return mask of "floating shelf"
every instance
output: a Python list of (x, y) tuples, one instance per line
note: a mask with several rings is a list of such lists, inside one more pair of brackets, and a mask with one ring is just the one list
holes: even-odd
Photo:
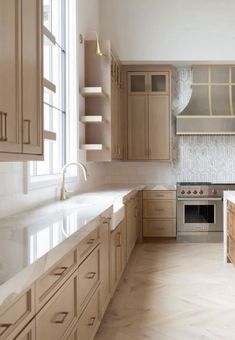
[(103, 91), (102, 87), (84, 87), (80, 89), (80, 94), (85, 97), (94, 96), (106, 96), (105, 92)]
[(103, 117), (101, 115), (91, 116), (85, 115), (81, 117), (81, 122), (84, 123), (100, 123), (104, 122)]
[(56, 141), (56, 133), (51, 131), (44, 130), (43, 133), (43, 139), (46, 140)]
[(81, 147), (82, 150), (91, 151), (99, 151), (103, 150), (103, 145), (101, 144), (83, 144)]
[(55, 45), (56, 43), (56, 39), (54, 35), (46, 28), (48, 27), (43, 26), (43, 33), (46, 38), (46, 45)]
[(54, 84), (50, 81), (45, 78), (43, 80), (43, 84), (44, 88), (50, 92), (56, 93), (56, 85)]

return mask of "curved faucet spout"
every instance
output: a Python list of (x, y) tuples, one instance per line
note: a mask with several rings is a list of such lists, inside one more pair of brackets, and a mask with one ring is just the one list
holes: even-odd
[(83, 177), (84, 175), (84, 180), (87, 181), (88, 177), (88, 173), (86, 168), (85, 165), (79, 162), (70, 162), (66, 164), (65, 165), (62, 169), (62, 176), (61, 185), (60, 200), (64, 200), (67, 199), (66, 193), (67, 193), (66, 189), (65, 188), (65, 175), (68, 167), (76, 165), (74, 166), (76, 166), (82, 169)]

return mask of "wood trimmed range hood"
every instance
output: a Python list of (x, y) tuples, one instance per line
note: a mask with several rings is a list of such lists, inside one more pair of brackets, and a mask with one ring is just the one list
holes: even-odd
[(235, 135), (235, 65), (197, 65), (192, 67), (192, 95), (187, 106), (176, 118), (176, 135)]

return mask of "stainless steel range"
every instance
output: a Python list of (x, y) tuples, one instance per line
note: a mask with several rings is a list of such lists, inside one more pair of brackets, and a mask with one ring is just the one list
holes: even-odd
[(177, 183), (177, 239), (181, 241), (202, 242), (221, 242), (223, 239), (223, 191), (228, 190), (235, 190), (235, 184), (224, 184), (202, 183)]

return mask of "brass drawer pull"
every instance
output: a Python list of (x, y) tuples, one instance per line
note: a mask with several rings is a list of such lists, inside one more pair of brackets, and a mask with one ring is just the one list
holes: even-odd
[(86, 276), (87, 279), (92, 279), (96, 276), (96, 272), (89, 272)]
[(7, 113), (3, 112), (0, 112), (0, 141), (5, 142), (6, 142), (8, 138), (7, 137)]
[(88, 326), (93, 326), (95, 324), (96, 318), (97, 317), (91, 317), (89, 323), (88, 321)]
[(58, 268), (57, 268), (55, 272), (52, 273), (52, 275), (58, 276), (62, 276), (68, 268), (69, 267), (60, 267)]
[(116, 245), (119, 249), (121, 246), (121, 232), (118, 232), (117, 234), (118, 238), (116, 242)]
[(87, 244), (91, 245), (94, 244), (95, 240), (96, 239), (91, 239), (89, 240), (88, 240)]
[(0, 324), (0, 328), (4, 328), (3, 329), (0, 333), (0, 337), (13, 325), (9, 323), (10, 324), (4, 323), (6, 324), (2, 323), (4, 324)]
[(53, 321), (52, 319), (52, 323), (61, 324), (62, 324), (66, 321), (65, 320), (69, 314), (69, 312), (59, 312), (61, 313), (57, 313), (54, 319)]
[(156, 208), (155, 211), (159, 212), (163, 212), (165, 209)]
[(27, 124), (27, 141), (23, 141), (25, 142), (23, 143), (28, 145), (31, 144), (31, 121), (27, 119), (26, 120), (25, 118), (24, 123)]

